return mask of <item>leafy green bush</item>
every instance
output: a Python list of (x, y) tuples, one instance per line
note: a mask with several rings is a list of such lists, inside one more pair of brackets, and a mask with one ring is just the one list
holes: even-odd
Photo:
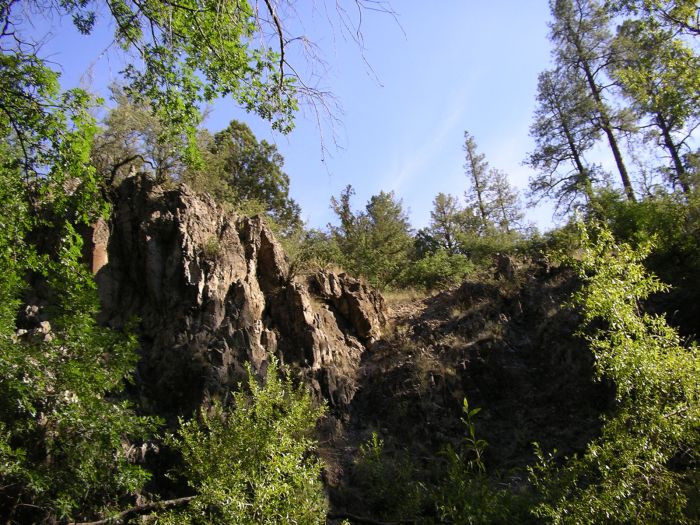
[(433, 253), (428, 253), (422, 258), (412, 263), (403, 275), (402, 280), (405, 285), (418, 286), (427, 289), (432, 289), (462, 281), (475, 270), (475, 265), (469, 258), (461, 254), (451, 254), (444, 250), (439, 250)]
[(691, 521), (687, 510), (686, 481), (697, 476), (697, 459), (688, 461), (687, 452), (695, 450), (700, 440), (700, 358), (696, 345), (684, 346), (675, 330), (667, 325), (664, 318), (643, 312), (638, 305), (651, 294), (665, 290), (666, 286), (647, 273), (641, 262), (652, 248), (648, 242), (636, 250), (626, 244), (616, 243), (610, 231), (597, 225), (589, 229), (580, 224), (581, 249), (577, 260), (569, 260), (585, 283), (572, 302), (582, 313), (589, 330), (585, 336), (594, 355), (596, 376), (615, 384), (615, 408), (605, 418), (600, 437), (590, 443), (582, 456), (569, 459), (561, 464), (540, 451), (540, 464), (533, 469), (531, 479), (544, 499), (535, 510), (536, 515), (554, 523), (686, 523)]
[(322, 231), (315, 229), (305, 231), (301, 230), (290, 236), (281, 239), (281, 243), (290, 261), (290, 276), (306, 274), (340, 264), (343, 258), (337, 242)]
[(375, 516), (390, 520), (413, 519), (420, 514), (425, 503), (428, 495), (424, 487), (416, 478), (416, 468), (405, 451), (396, 451), (390, 455), (386, 452), (384, 440), (380, 439), (377, 433), (373, 432), (372, 437), (365, 443), (361, 445), (355, 464), (353, 476), (355, 484), (362, 492), (363, 506)]
[(217, 237), (213, 236), (207, 239), (204, 244), (202, 248), (202, 252), (206, 260), (211, 261), (216, 261), (220, 257), (221, 253), (221, 246), (219, 241)]
[[(145, 470), (131, 462), (128, 453), (128, 445), (147, 438), (155, 429), (156, 421), (135, 415), (128, 402), (120, 400), (119, 395), (133, 370), (136, 360), (134, 339), (97, 326), (95, 322), (98, 304), (92, 277), (80, 262), (80, 238), (67, 226), (59, 252), (59, 262), (43, 259), (42, 264), (55, 298), (50, 326), (44, 323), (42, 331), (17, 337), (14, 333), (14, 319), (9, 320), (10, 309), (2, 307), (2, 332), (0, 336), (0, 510), (0, 515), (5, 523), (50, 522), (91, 517), (118, 509), (123, 497), (138, 492), (150, 476)], [(1, 295), (12, 295), (13, 279), (12, 270), (0, 274)]]
[(321, 478), (321, 462), (313, 455), (314, 441), (309, 437), (324, 407), (314, 407), (309, 394), (302, 388), (295, 388), (289, 380), (280, 379), (276, 363), (271, 361), (264, 386), (260, 386), (249, 368), (247, 390), (233, 394), (233, 408), (225, 409), (217, 402), (208, 410), (203, 408), (198, 419), (182, 422), (177, 436), (171, 436), (168, 441), (183, 454), (183, 464), (180, 472), (196, 496), (185, 509), (174, 510), (160, 516), (159, 522), (177, 524), (193, 523), (280, 524), (295, 523), (306, 524), (325, 524), (326, 506)]
[(465, 254), (477, 265), (482, 266), (491, 264), (493, 255), (500, 253), (512, 253), (516, 251), (522, 239), (521, 235), (515, 232), (502, 232), (494, 230), (482, 235), (478, 235), (470, 233), (460, 234), (458, 238), (460, 248), (460, 252)]

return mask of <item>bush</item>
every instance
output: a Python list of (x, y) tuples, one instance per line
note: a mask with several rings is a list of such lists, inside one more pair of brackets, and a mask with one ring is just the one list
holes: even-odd
[(464, 281), (475, 269), (475, 265), (469, 258), (461, 254), (450, 254), (444, 250), (439, 250), (434, 253), (427, 254), (422, 258), (412, 263), (402, 277), (403, 285), (418, 286), (428, 289), (433, 289)]
[(641, 312), (640, 303), (652, 293), (664, 291), (667, 287), (646, 272), (642, 262), (651, 249), (649, 242), (638, 249), (616, 242), (610, 231), (597, 225), (590, 229), (579, 224), (581, 244), (578, 260), (568, 260), (577, 270), (585, 285), (574, 297), (573, 303), (582, 314), (588, 330), (585, 334), (595, 358), (595, 371), (598, 379), (605, 379), (615, 384), (615, 407), (606, 417), (600, 437), (591, 442), (582, 456), (566, 460), (562, 465), (540, 451), (540, 464), (533, 470), (531, 478), (544, 500), (535, 510), (538, 516), (555, 523), (686, 523), (693, 520), (688, 513), (689, 504), (684, 490), (697, 475), (697, 464), (682, 458), (700, 443), (700, 357), (696, 345), (684, 346), (675, 330), (668, 326), (664, 318)]
[(196, 495), (185, 509), (168, 512), (160, 517), (161, 522), (174, 524), (199, 523), (273, 524), (325, 524), (326, 506), (321, 478), (321, 462), (312, 454), (316, 444), (310, 437), (316, 421), (323, 413), (323, 407), (314, 407), (310, 395), (302, 388), (295, 388), (290, 381), (280, 379), (276, 363), (271, 361), (263, 387), (259, 385), (249, 367), (247, 389), (233, 394), (233, 406), (229, 410), (216, 403), (208, 410), (203, 408), (198, 419), (182, 422), (178, 435), (169, 437), (169, 443), (181, 451), (183, 458), (182, 475)]
[(458, 236), (460, 252), (466, 254), (476, 265), (483, 266), (487, 266), (491, 264), (492, 258), (496, 253), (512, 253), (516, 251), (519, 245), (522, 240), (522, 236), (514, 232), (509, 233), (496, 231), (492, 231), (487, 234), (482, 236), (474, 234), (462, 234)]
[(470, 409), (467, 400), (464, 398), (462, 422), (468, 432), (458, 450), (450, 445), (442, 452), (447, 461), (446, 478), (436, 491), (436, 505), (441, 521), (461, 525), (526, 523), (531, 521), (528, 512), (527, 502), (523, 496), (517, 496), (506, 488), (498, 488), (488, 475), (482, 458), (488, 444), (484, 440), (477, 437), (473, 418), (480, 412), (479, 408)]
[[(123, 499), (137, 493), (149, 478), (149, 474), (129, 459), (127, 451), (130, 444), (144, 440), (155, 430), (156, 420), (137, 416), (128, 402), (119, 399), (125, 382), (131, 375), (136, 363), (135, 339), (98, 326), (94, 321), (99, 307), (91, 274), (79, 262), (81, 244), (79, 237), (67, 226), (59, 251), (59, 261), (42, 260), (55, 301), (51, 306), (54, 314), (51, 320), (19, 337), (14, 332), (14, 311), (2, 307), (0, 341), (0, 513), (3, 523), (50, 523), (91, 517), (118, 509)], [(5, 271), (0, 277), (0, 295), (14, 299), (12, 273)]]
[(306, 231), (300, 230), (293, 235), (280, 239), (281, 243), (290, 261), (290, 276), (302, 275), (324, 269), (330, 266), (339, 265), (342, 259), (342, 255), (336, 241), (320, 230), (312, 229)]
[(373, 432), (372, 437), (365, 443), (361, 445), (355, 464), (353, 476), (354, 483), (362, 492), (362, 504), (374, 515), (384, 519), (393, 520), (411, 519), (419, 515), (426, 500), (427, 494), (422, 484), (416, 480), (417, 471), (406, 451), (395, 451), (392, 455), (386, 452), (383, 440), (379, 438), (377, 433)]

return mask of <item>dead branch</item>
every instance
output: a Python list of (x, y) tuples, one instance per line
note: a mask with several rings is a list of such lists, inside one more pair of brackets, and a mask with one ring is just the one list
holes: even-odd
[(189, 496), (170, 500), (159, 501), (132, 507), (114, 516), (100, 520), (91, 522), (73, 522), (68, 525), (115, 525), (121, 523), (127, 518), (133, 515), (149, 514), (156, 511), (182, 506), (187, 504), (197, 496)]

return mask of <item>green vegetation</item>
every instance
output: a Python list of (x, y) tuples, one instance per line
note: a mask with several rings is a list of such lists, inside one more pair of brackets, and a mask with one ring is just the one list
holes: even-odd
[(365, 276), (372, 285), (382, 288), (398, 282), (410, 255), (412, 244), (408, 219), (400, 201), (397, 201), (393, 193), (382, 192), (378, 195), (372, 196), (366, 206), (365, 211), (356, 213), (351, 210), (350, 199), (354, 192), (351, 186), (347, 186), (338, 199), (332, 198), (331, 205), (340, 222), (339, 227), (331, 227), (331, 241), (338, 246), (340, 253), (339, 264), (353, 273)]
[[(131, 374), (136, 360), (134, 339), (97, 326), (94, 319), (97, 311), (97, 301), (91, 274), (79, 263), (80, 249), (79, 237), (66, 229), (59, 250), (61, 259), (54, 263), (34, 253), (26, 246), (7, 248), (4, 254), (14, 251), (0, 280), (3, 298), (0, 343), (0, 472), (0, 503), (3, 519), (9, 523), (31, 523), (84, 518), (118, 509), (122, 495), (139, 492), (150, 475), (129, 457), (129, 446), (147, 440), (156, 427), (157, 420), (136, 416), (131, 404), (119, 395)], [(51, 321), (15, 333), (15, 318), (21, 292), (19, 280), (28, 266), (43, 268), (56, 301), (46, 307), (51, 309)], [(37, 324), (39, 313), (27, 320)]]
[(177, 436), (171, 436), (167, 442), (182, 453), (183, 461), (178, 473), (196, 494), (184, 510), (173, 510), (159, 517), (158, 522), (177, 524), (192, 523), (201, 524), (212, 523), (271, 524), (294, 523), (325, 524), (326, 504), (320, 479), (322, 464), (313, 454), (314, 441), (311, 437), (316, 421), (323, 413), (323, 407), (315, 407), (309, 395), (303, 388), (295, 387), (290, 380), (281, 380), (276, 362), (272, 360), (261, 386), (249, 367), (247, 389), (234, 393), (232, 407), (225, 409), (218, 403), (209, 408), (203, 407), (197, 420), (181, 421)]
[(371, 197), (362, 212), (353, 211), (350, 200), (355, 191), (349, 184), (338, 198), (331, 198), (331, 207), (339, 220), (339, 226), (330, 225), (328, 234), (316, 235), (314, 239), (315, 253), (322, 256), (318, 261), (323, 265), (334, 264), (355, 275), (364, 277), (374, 286), (384, 290), (406, 287), (432, 290), (456, 284), (477, 270), (488, 270), (493, 264), (494, 257), (500, 253), (515, 253), (525, 247), (526, 238), (521, 225), (523, 215), (517, 192), (510, 186), (503, 172), (490, 168), (482, 155), (476, 155), (476, 142), (467, 134), (465, 171), (470, 189), (466, 192), (464, 205), (453, 195), (438, 194), (433, 202), (430, 227), (420, 230), (414, 235), (401, 201), (392, 193), (381, 192)]
[(417, 481), (417, 470), (404, 450), (389, 456), (385, 451), (385, 444), (375, 431), (365, 443), (361, 444), (354, 468), (355, 487), (362, 492), (363, 499), (366, 503), (367, 512), (371, 515), (390, 520), (403, 519), (409, 519), (422, 513), (424, 505), (429, 504), (428, 495), (423, 484)]
[(463, 403), (463, 414), (462, 421), (467, 431), (459, 450), (449, 445), (443, 453), (447, 463), (445, 480), (437, 487), (435, 499), (437, 508), (441, 519), (453, 523), (466, 525), (489, 524), (525, 523), (531, 521), (525, 499), (511, 493), (505, 488), (497, 487), (495, 481), (488, 477), (483, 455), (488, 445), (486, 441), (477, 437), (474, 419), (479, 412), (480, 408), (470, 408), (466, 397)]
[[(663, 523), (686, 523), (698, 518), (688, 515), (688, 501), (683, 489), (693, 484), (696, 476), (693, 453), (684, 459), (686, 452), (696, 451), (699, 443), (700, 399), (700, 358), (696, 344), (683, 345), (676, 331), (667, 325), (663, 317), (640, 311), (640, 303), (651, 294), (665, 290), (665, 286), (647, 272), (641, 262), (651, 249), (650, 243), (636, 250), (625, 244), (618, 244), (608, 230), (594, 227), (590, 229), (580, 225), (581, 250), (578, 258), (572, 261), (585, 285), (573, 298), (573, 304), (580, 308), (587, 328), (585, 336), (595, 357), (595, 371), (598, 379), (611, 381), (615, 386), (615, 404), (611, 413), (606, 416), (600, 437), (589, 443), (583, 456), (568, 459), (562, 465), (540, 453), (541, 462), (533, 471), (533, 481), (544, 499), (535, 509), (536, 515), (554, 523)], [(673, 469), (670, 464), (675, 458), (677, 464)]]
[[(352, 185), (330, 201), (338, 221), (323, 230), (305, 230), (276, 146), (257, 139), (246, 124), (236, 121), (215, 135), (201, 128), (200, 105), (226, 94), (285, 133), (291, 130), (299, 97), (305, 94), (285, 59), (283, 31), (274, 3), (264, 2), (265, 17), (247, 2), (180, 2), (109, 0), (104, 7), (114, 21), (116, 42), (139, 58), (124, 71), (125, 84), (113, 90), (115, 105), (100, 127), (92, 115), (101, 103), (82, 90), (60, 91), (57, 71), (35, 53), (38, 45), (23, 34), (18, 15), (22, 3), (0, 0), (0, 429), (0, 518), (6, 523), (58, 523), (149, 515), (156, 523), (324, 523), (327, 507), (314, 435), (316, 422), (324, 413), (305, 390), (284, 378), (272, 357), (265, 378), (249, 377), (228, 404), (214, 402), (168, 428), (129, 391), (139, 354), (135, 328), (120, 332), (99, 325), (95, 282), (82, 261), (82, 229), (109, 215), (109, 194), (124, 178), (140, 173), (171, 187), (183, 182), (243, 214), (262, 213), (284, 241), (291, 258), (292, 276), (319, 268), (339, 267), (384, 290), (453, 288), (470, 276), (495, 288), (494, 262), (535, 256), (546, 272), (554, 255), (576, 274), (580, 285), (570, 302), (582, 319), (581, 336), (592, 356), (595, 379), (611, 386), (611, 406), (603, 409), (601, 432), (570, 458), (537, 447), (529, 477), (519, 488), (503, 481), (508, 473), (488, 470), (485, 441), (477, 436), (476, 409), (462, 405), (466, 436), (458, 446), (444, 446), (440, 465), (426, 475), (406, 454), (389, 451), (376, 432), (360, 449), (352, 471), (367, 494), (366, 509), (378, 518), (466, 523), (696, 523), (700, 521), (699, 466), (700, 435), (700, 358), (696, 341), (700, 261), (699, 154), (693, 132), (700, 121), (697, 1), (551, 0), (554, 67), (540, 74), (535, 117), (530, 131), (536, 147), (525, 162), (538, 172), (530, 181), (531, 199), (553, 198), (570, 224), (541, 238), (526, 229), (519, 196), (502, 171), (490, 167), (472, 135), (465, 131), (465, 199), (440, 192), (434, 199), (430, 225), (415, 233), (399, 196), (382, 191), (354, 210)], [(96, 21), (97, 2), (63, 0), (51, 4), (57, 14), (71, 17), (80, 33), (90, 34)], [(168, 482), (143, 452), (159, 447), (169, 451)], [(590, 158), (602, 140), (615, 162), (615, 178)], [(199, 247), (206, 259), (217, 260), (222, 249), (213, 237)], [(279, 50), (261, 44), (270, 33), (279, 37)], [(419, 390), (446, 378), (426, 374)], [(634, 160), (635, 147), (651, 151), (646, 157)], [(568, 215), (578, 207), (585, 223)], [(652, 272), (676, 287), (669, 290)]]
[[(57, 72), (36, 53), (40, 46), (24, 31), (22, 9), (40, 9), (34, 1), (30, 7), (13, 1), (0, 3), (1, 48), (0, 113), (0, 359), (0, 519), (6, 523), (47, 523), (87, 521), (106, 516), (131, 516), (157, 508), (146, 504), (133, 506), (152, 475), (135, 450), (147, 450), (162, 422), (141, 415), (125, 389), (136, 367), (136, 337), (96, 325), (98, 306), (93, 278), (82, 261), (80, 230), (109, 213), (104, 188), (133, 169), (150, 166), (158, 181), (177, 179), (203, 155), (197, 151), (196, 126), (199, 121), (198, 103), (227, 94), (283, 131), (289, 131), (296, 100), (293, 78), (283, 74), (280, 54), (249, 44), (261, 28), (259, 19), (246, 2), (217, 2), (194, 10), (193, 5), (156, 2), (107, 2), (106, 8), (115, 22), (117, 43), (141, 57), (124, 71), (129, 83), (115, 93), (119, 106), (109, 114), (101, 134), (91, 113), (97, 103), (83, 90), (60, 91)], [(284, 447), (279, 454), (267, 450), (281, 478), (260, 485), (259, 501), (271, 487), (281, 491), (283, 477), (295, 499), (286, 508), (281, 492), (254, 512), (266, 514), (267, 522), (287, 522), (279, 513), (302, 512), (305, 522), (319, 521), (325, 513), (318, 477), (318, 463), (304, 455), (311, 444), (304, 436), (319, 414), (303, 394), (278, 381), (273, 371), (267, 388), (255, 390), (249, 408), (243, 408), (245, 397), (235, 397), (241, 410), (290, 414), (283, 425), (275, 428), (273, 445)], [(81, 33), (90, 34), (96, 20), (95, 3), (64, 1), (51, 5), (57, 16), (69, 15)], [(286, 183), (273, 149), (249, 140), (251, 150), (264, 149), (257, 157), (277, 167), (272, 185), (278, 184), (286, 198)], [(194, 430), (194, 423), (182, 427), (183, 456), (195, 460), (198, 451), (185, 447)], [(211, 473), (190, 480), (203, 496), (215, 500), (202, 486)], [(227, 427), (211, 418), (204, 420), (212, 437)], [(298, 221), (293, 205), (284, 220)], [(266, 432), (253, 424), (250, 432)]]
[(289, 196), (289, 178), (282, 170), (284, 160), (275, 147), (263, 140), (259, 142), (247, 125), (233, 120), (227, 128), (213, 135), (205, 129), (198, 129), (194, 150), (200, 162), (192, 164), (183, 154), (184, 136), (172, 136), (164, 120), (151, 112), (147, 104), (134, 102), (125, 95), (123, 89), (114, 87), (113, 98), (117, 105), (110, 110), (92, 146), (91, 158), (101, 182), (108, 189), (119, 184), (127, 175), (146, 174), (160, 184), (175, 184), (184, 182), (197, 192), (209, 194), (219, 203), (246, 215), (264, 215), (273, 229), (282, 236), (292, 236), (301, 229), (300, 208)]

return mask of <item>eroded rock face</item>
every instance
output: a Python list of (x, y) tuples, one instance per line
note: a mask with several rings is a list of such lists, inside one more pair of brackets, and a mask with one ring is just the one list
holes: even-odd
[(256, 372), (265, 368), (270, 353), (298, 372), (331, 406), (342, 410), (353, 398), (361, 355), (379, 336), (386, 319), (385, 305), (380, 295), (348, 276), (325, 273), (310, 278), (308, 284), (290, 280), (288, 264), (283, 250), (260, 218), (244, 218), (223, 210), (208, 197), (197, 196), (185, 186), (168, 191), (143, 178), (129, 178), (116, 191), (114, 211), (111, 222), (106, 264), (101, 266), (96, 276), (103, 306), (103, 321), (120, 328), (137, 319), (143, 357), (139, 366), (139, 386), (154, 410), (171, 415), (188, 414), (208, 398), (223, 396), (244, 377), (244, 364), (250, 362)]
[(382, 296), (375, 290), (343, 273), (339, 275), (329, 272), (322, 271), (309, 278), (309, 289), (335, 308), (349, 323), (363, 343), (370, 345), (377, 341), (382, 335), (381, 330), (387, 323), (385, 302)]

